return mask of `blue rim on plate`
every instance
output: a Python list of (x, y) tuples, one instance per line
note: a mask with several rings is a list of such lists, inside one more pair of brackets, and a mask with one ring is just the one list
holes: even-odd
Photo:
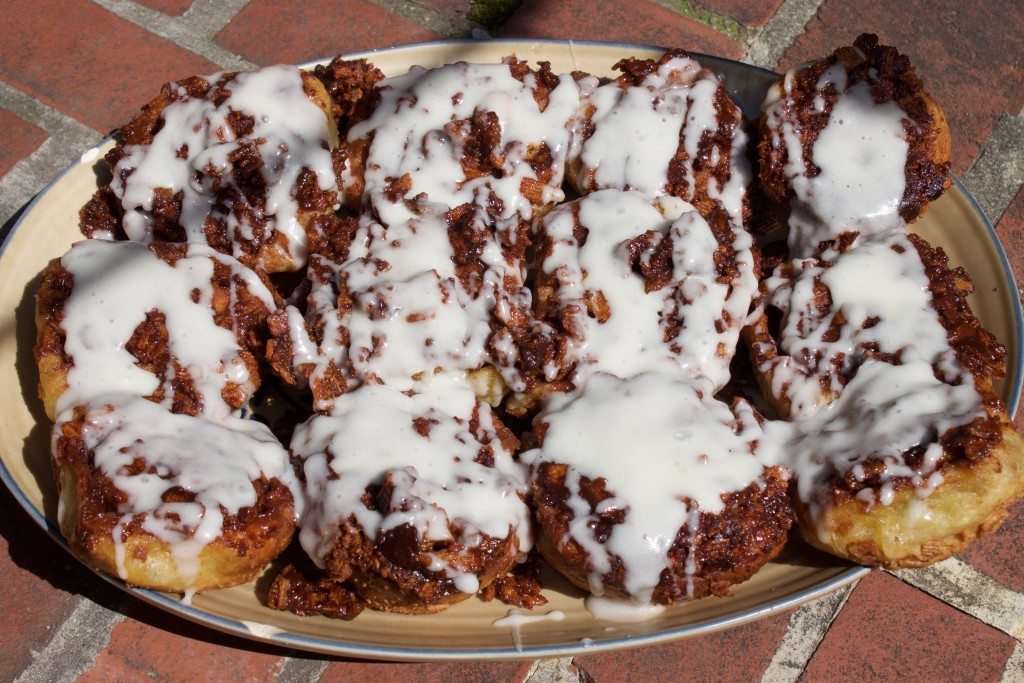
[[(174, 596), (147, 589), (132, 588), (115, 578), (99, 573), (104, 580), (153, 605), (194, 622), (234, 635), (275, 645), (330, 654), (365, 658), (431, 661), (550, 657), (599, 652), (653, 644), (709, 633), (778, 613), (856, 581), (871, 571), (868, 567), (852, 566), (825, 581), (759, 607), (741, 610), (729, 615), (644, 634), (605, 639), (586, 645), (578, 641), (552, 645), (529, 645), (524, 647), (462, 648), (454, 647), (446, 649), (367, 645), (296, 633), (269, 627), (267, 631), (250, 628), (246, 623), (185, 604)], [(1012, 357), (1013, 377), (1008, 377), (1008, 408), (1012, 416), (1018, 406), (1024, 381), (1024, 333), (1024, 312), (1008, 258), (990, 221), (976, 201), (959, 179), (953, 177), (953, 181), (982, 221), (1002, 267), (1002, 283), (1009, 288), (1013, 322), (1017, 344)], [(55, 524), (34, 505), (16, 483), (4, 461), (0, 458), (0, 478), (32, 519), (66, 550), (77, 558)], [(93, 153), (112, 139), (109, 135), (50, 181), (22, 210), (17, 219), (11, 221), (0, 235), (0, 258), (5, 254), (12, 235), (36, 206), (61, 179)], [(486, 41), (492, 43), (551, 45), (576, 45), (625, 50), (664, 49), (656, 46), (590, 41), (566, 41), (547, 39)], [(392, 54), (425, 48), (480, 45), (482, 41), (467, 40), (429, 41), (429, 42), (351, 53), (346, 58), (369, 58), (385, 53)], [(716, 66), (738, 67), (762, 77), (776, 78), (778, 74), (769, 70), (716, 56), (693, 53), (697, 59), (714, 70)], [(299, 65), (307, 67), (327, 60), (318, 60)], [(752, 113), (748, 104), (744, 112), (749, 117)]]

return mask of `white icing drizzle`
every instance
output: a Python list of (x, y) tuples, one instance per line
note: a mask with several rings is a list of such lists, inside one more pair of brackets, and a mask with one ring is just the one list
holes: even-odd
[[(130, 240), (151, 241), (153, 236), (155, 189), (163, 188), (182, 193), (181, 223), (189, 242), (206, 242), (207, 220), (225, 222), (235, 257), (243, 256), (242, 242), (267, 242), (281, 234), (295, 269), (301, 267), (306, 261), (306, 232), (299, 220), (300, 209), (295, 195), (297, 179), (304, 168), (314, 172), (320, 190), (338, 192), (329, 149), (331, 137), (325, 112), (305, 94), (299, 68), (280, 65), (232, 75), (220, 73), (205, 78), (213, 87), (204, 99), (190, 97), (180, 85), (171, 84), (177, 98), (160, 113), (162, 126), (149, 145), (125, 145), (123, 158), (114, 166), (111, 187), (124, 209), (123, 227)], [(243, 189), (235, 185), (233, 155), (246, 145), (254, 145), (262, 162), (261, 174), (266, 185), (262, 206), (244, 199)], [(253, 132), (238, 138), (228, 122), (232, 112), (249, 115), (254, 120)], [(244, 204), (246, 210), (223, 210), (217, 199), (227, 193)], [(231, 93), (218, 105), (212, 100), (220, 85)]]
[[(364, 172), (364, 201), (373, 206), (381, 220), (389, 225), (406, 221), (413, 216), (404, 204), (387, 199), (385, 191), (392, 181), (408, 174), (412, 187), (404, 196), (408, 200), (423, 194), (428, 200), (452, 207), (468, 202), (496, 210), (498, 218), (531, 217), (533, 208), (521, 189), (523, 180), (539, 180), (527, 160), (532, 152), (545, 144), (551, 153), (553, 174), (544, 191), (543, 203), (560, 201), (565, 197), (560, 189), (570, 137), (569, 122), (579, 108), (579, 87), (569, 75), (559, 76), (559, 83), (550, 93), (547, 106), (542, 112), (533, 96), (538, 88), (537, 77), (529, 72), (522, 82), (513, 77), (507, 64), (470, 64), (462, 62), (431, 69), (415, 66), (406, 74), (387, 79), (378, 84), (380, 100), (372, 116), (350, 129), (348, 140), (371, 139)], [(470, 131), (468, 123), (476, 111), (496, 113), (501, 130), (499, 143), (490, 151), (491, 157), (501, 159), (501, 178), (488, 175), (467, 179), (460, 162)], [(500, 202), (500, 210), (493, 207), (492, 196)]]
[[(523, 453), (522, 461), (534, 468), (546, 462), (567, 464), (568, 505), (574, 513), (566, 540), (573, 539), (589, 554), (591, 593), (603, 594), (603, 575), (612, 568), (612, 557), (620, 558), (625, 565), (624, 589), (640, 603), (648, 602), (668, 562), (668, 553), (684, 526), (693, 538), (696, 515), (691, 510), (717, 515), (724, 509), (723, 494), (739, 491), (762, 478), (763, 466), (756, 452), (762, 433), (750, 406), (741, 401), (732, 412), (727, 405), (714, 399), (708, 382), (650, 373), (623, 379), (599, 372), (581, 389), (572, 394), (553, 394), (537, 419), (548, 424), (541, 448)], [(596, 539), (592, 525), (598, 518), (580, 492), (580, 478), (604, 479), (611, 497), (602, 502), (596, 512), (625, 508), (624, 522), (614, 525), (603, 544)], [(697, 567), (688, 561), (686, 571), (691, 577)]]
[(509, 627), (511, 630), (515, 649), (522, 652), (522, 647), (521, 630), (522, 626), (543, 621), (561, 621), (565, 619), (565, 613), (559, 610), (551, 610), (543, 614), (525, 614), (517, 608), (508, 610), (507, 615), (492, 622), (492, 625), (496, 627)]
[[(686, 187), (683, 200), (694, 201), (696, 188), (694, 169), (701, 143), (719, 131), (715, 98), (721, 85), (716, 76), (689, 57), (675, 57), (661, 65), (637, 86), (622, 86), (615, 82), (591, 89), (584, 83), (584, 108), (592, 107), (593, 134), (574, 150), (572, 159), (581, 162), (575, 181), (583, 193), (608, 188), (635, 190), (650, 198), (666, 195), (670, 163), (680, 150), (686, 153), (682, 165)], [(729, 176), (723, 185), (713, 178), (708, 182), (707, 195), (720, 203), (737, 225), (743, 225), (743, 200), (752, 176), (745, 154), (747, 136), (737, 124), (731, 134), (729, 149), (714, 145), (709, 152), (713, 164), (728, 156)], [(728, 104), (738, 123), (742, 119), (738, 109), (730, 100)]]
[[(344, 373), (350, 393), (315, 404), (322, 413), (297, 430), (291, 448), (304, 463), (312, 512), (303, 523), (299, 538), (310, 557), (322, 565), (343, 526), (351, 519), (373, 540), (399, 524), (412, 524), (421, 539), (454, 540), (467, 550), (479, 546), (482, 534), (500, 539), (515, 531), (523, 553), (532, 545), (525, 497), (525, 473), (498, 444), (489, 407), (476, 401), (465, 374), (489, 362), (498, 366), (508, 382), (525, 389), (515, 372), (516, 346), (503, 324), (527, 317), (532, 297), (524, 285), (525, 269), (505, 245), (516, 245), (518, 222), (532, 217), (537, 194), (524, 195), (524, 187), (540, 180), (527, 159), (546, 145), (552, 157), (551, 178), (544, 186), (539, 203), (560, 202), (565, 155), (570, 141), (569, 122), (579, 107), (579, 88), (570, 76), (561, 76), (542, 112), (535, 99), (536, 75), (513, 79), (507, 64), (476, 65), (461, 63), (430, 70), (419, 68), (378, 84), (380, 99), (373, 114), (348, 132), (349, 141), (363, 140), (368, 147), (362, 179), (345, 177), (345, 183), (363, 181), (362, 206), (373, 210), (379, 222), (364, 216), (344, 262), (335, 264), (314, 255), (310, 268), (312, 286), (305, 320), (294, 307), (287, 313), (297, 369), (312, 367), (311, 383), (333, 366)], [(501, 174), (467, 178), (461, 166), (474, 112), (496, 114), (501, 137), (489, 155), (500, 160)], [(465, 204), (477, 206), (470, 230), (476, 235), (484, 271), (468, 284), (459, 278), (445, 210)], [(367, 510), (361, 499), (366, 487), (388, 476), (394, 485), (393, 508), (383, 515)], [(443, 572), (461, 592), (477, 592), (478, 578), (436, 557), (429, 569)], [(494, 450), (495, 467), (485, 467), (473, 460), (484, 443)], [(410, 186), (396, 202), (392, 181), (405, 177)], [(416, 430), (415, 418), (435, 419), (426, 436)], [(322, 330), (323, 342), (315, 344), (307, 330)], [(479, 424), (473, 433), (468, 425), (473, 415)], [(339, 292), (353, 305), (339, 304)]]
[[(796, 256), (810, 255), (820, 241), (832, 238), (846, 230), (874, 234), (905, 226), (898, 209), (905, 190), (905, 167), (909, 148), (905, 127), (910, 120), (894, 101), (875, 103), (868, 82), (863, 81), (848, 87), (846, 73), (840, 63), (825, 70), (816, 85), (818, 92), (815, 101), (823, 112), (825, 105), (823, 91), (834, 89), (838, 96), (826, 124), (813, 144), (810, 158), (805, 158), (801, 143), (801, 130), (790, 95), (794, 72), (788, 73), (781, 86), (773, 87), (763, 106), (771, 145), (776, 149), (786, 151), (785, 171), (794, 195), (790, 203), (790, 250)], [(811, 178), (812, 164), (820, 171)]]
[[(229, 381), (250, 392), (253, 388), (234, 331), (216, 325), (212, 308), (214, 264), (218, 262), (230, 267), (233, 284), (230, 292), (232, 309), (236, 300), (236, 287), (243, 286), (273, 311), (276, 305), (272, 295), (255, 273), (234, 259), (197, 243), (185, 246), (185, 255), (170, 266), (143, 243), (90, 240), (77, 243), (61, 258), (61, 265), (73, 276), (73, 289), (63, 307), (60, 325), (66, 335), (64, 350), (73, 362), (67, 373), (68, 388), (57, 401), (57, 413), (109, 393), (148, 396), (161, 387), (159, 377), (136, 366), (137, 359), (124, 348), (134, 331), (152, 310), (164, 313), (170, 353), (187, 371), (203, 399), (203, 412), (212, 416), (227, 416), (232, 409), (222, 399), (222, 390)], [(173, 368), (169, 368), (165, 389), (165, 402), (168, 408), (173, 400)]]
[[(571, 346), (571, 360), (582, 364), (578, 372), (601, 371), (624, 377), (677, 366), (692, 376), (710, 378), (718, 390), (729, 380), (729, 364), (736, 347), (740, 327), (747, 316), (757, 287), (751, 236), (742, 229), (732, 228), (732, 247), (736, 254), (737, 275), (728, 283), (718, 281), (712, 256), (719, 245), (709, 225), (690, 205), (673, 197), (663, 197), (652, 204), (637, 192), (598, 191), (572, 204), (559, 207), (546, 216), (539, 228), (553, 245), (539, 267), (556, 278), (560, 310), (566, 311), (578, 333)], [(625, 245), (649, 230), (672, 240), (673, 281), (658, 291), (645, 292), (645, 278), (633, 270)], [(611, 314), (603, 323), (587, 314), (587, 298), (601, 294)], [(669, 318), (679, 318), (683, 323), (675, 338), (666, 339)], [(581, 247), (573, 231), (577, 223), (588, 231)]]
[[(584, 601), (586, 609), (597, 619), (619, 623), (632, 623), (646, 621), (657, 617), (666, 610), (666, 606), (632, 601), (615, 600), (596, 595), (588, 595)], [(604, 632), (614, 631), (614, 627), (605, 627)]]
[[(409, 396), (387, 385), (367, 384), (336, 399), (331, 415), (316, 415), (295, 430), (291, 450), (302, 462), (310, 508), (300, 525), (300, 543), (313, 560), (322, 566), (344, 523), (354, 523), (372, 540), (379, 540), (380, 534), (403, 524), (411, 524), (420, 538), (438, 542), (454, 540), (468, 550), (479, 546), (482, 534), (501, 540), (515, 532), (521, 553), (532, 547), (528, 509), (525, 503), (525, 472), (499, 442), (489, 406), (478, 401), (459, 375), (440, 375), (420, 393)], [(386, 514), (368, 509), (361, 499), (367, 486), (381, 483), (389, 475), (395, 488)], [(431, 570), (444, 572), (460, 591), (472, 593), (478, 589), (477, 577), (451, 565), (435, 554)], [(475, 460), (483, 447), (490, 447), (494, 466), (486, 466)], [(422, 418), (428, 430), (425, 436), (414, 421)]]
[[(796, 477), (798, 494), (802, 500), (810, 504), (814, 515), (821, 510), (815, 495), (831, 476), (852, 474), (858, 480), (865, 478), (864, 462), (877, 459), (885, 465), (878, 477), (878, 485), (863, 489), (858, 496), (866, 502), (887, 505), (893, 501), (896, 478), (908, 478), (922, 499), (942, 482), (942, 475), (936, 468), (943, 449), (938, 439), (948, 431), (986, 415), (973, 381), (958, 385), (947, 384), (937, 379), (930, 364), (919, 359), (895, 366), (875, 359), (862, 365), (837, 400), (807, 418), (791, 423), (773, 422), (766, 431), (770, 442), (779, 439), (784, 443), (778, 452), (785, 452)], [(915, 446), (926, 446), (920, 467), (909, 467), (902, 454)]]
[[(379, 381), (404, 391), (416, 388), (437, 370), (470, 372), (489, 361), (499, 365), (513, 379), (515, 348), (498, 347), (503, 357), (499, 360), (485, 347), (492, 334), (491, 321), (506, 322), (517, 312), (528, 311), (531, 297), (523, 282), (525, 268), (502, 247), (510, 234), (493, 224), (482, 211), (476, 211), (471, 229), (485, 240), (480, 258), (486, 268), (471, 294), (455, 272), (455, 257), (442, 207), (432, 206), (410, 221), (388, 227), (363, 216), (346, 261), (337, 265), (317, 255), (312, 256), (310, 303), (305, 320), (295, 308), (289, 306), (288, 317), (296, 367), (312, 364), (311, 382), (323, 376), (331, 364), (342, 369), (353, 387), (365, 381)], [(309, 324), (323, 324), (323, 342), (317, 346), (308, 334)], [(346, 292), (353, 305), (338, 307), (338, 291)], [(330, 401), (319, 401), (314, 407), (321, 412), (330, 410)]]
[(251, 622), (243, 620), (239, 622), (255, 637), (263, 639), (272, 639), (282, 632), (280, 628), (270, 625), (257, 622)]
[[(792, 405), (792, 415), (806, 417), (841, 392), (845, 378), (872, 353), (898, 354), (902, 362), (921, 360), (937, 368), (947, 381), (961, 383), (970, 378), (950, 346), (948, 335), (933, 307), (929, 281), (917, 250), (901, 230), (882, 235), (860, 237), (842, 254), (831, 248), (817, 258), (797, 259), (777, 269), (763, 284), (769, 294), (767, 303), (782, 311), (782, 326), (777, 344), (780, 355), (761, 364), (759, 371), (772, 374), (772, 391), (775, 397)], [(822, 311), (816, 300), (816, 288), (826, 286), (832, 304)], [(827, 335), (837, 337), (826, 342)]]
[[(263, 476), (278, 479), (292, 491), (297, 517), (302, 511), (301, 492), (285, 451), (265, 424), (226, 416), (216, 420), (175, 414), (146, 399), (130, 396), (107, 396), (87, 405), (82, 431), (83, 442), (91, 454), (93, 466), (125, 495), (116, 512), (122, 516), (112, 533), (120, 578), (127, 578), (122, 530), (131, 522), (141, 522), (141, 529), (167, 544), (182, 580), (187, 584), (194, 581), (200, 569), (201, 555), (205, 548), (222, 535), (225, 517), (257, 504), (257, 494), (251, 483)], [(177, 486), (195, 495), (193, 502), (163, 502), (162, 495)], [(70, 411), (61, 416), (53, 430), (54, 439), (60, 437), (63, 422), (73, 417)], [(135, 475), (129, 468), (141, 459), (146, 469)]]

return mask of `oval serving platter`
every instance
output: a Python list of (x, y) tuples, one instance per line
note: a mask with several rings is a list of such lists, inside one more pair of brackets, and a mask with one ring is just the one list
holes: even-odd
[[(595, 619), (583, 606), (583, 593), (549, 570), (543, 577), (548, 604), (533, 610), (538, 615), (561, 612), (514, 630), (493, 624), (510, 610), (505, 604), (470, 599), (439, 615), (411, 616), (367, 611), (351, 622), (273, 611), (262, 604), (263, 581), (198, 595), (187, 605), (178, 596), (127, 587), (115, 579), (103, 578), (157, 607), (213, 628), (281, 646), (339, 655), (394, 660), (466, 660), (561, 656), (649, 645), (724, 629), (782, 611), (859, 579), (869, 571), (817, 552), (794, 539), (781, 556), (725, 598), (710, 598), (670, 608), (648, 621), (624, 624)], [(34, 296), (43, 267), (81, 237), (77, 229), (77, 212), (96, 188), (96, 163), (113, 143), (109, 140), (86, 153), (38, 194), (7, 235), (0, 256), (0, 384), (20, 389), (11, 393), (0, 415), (0, 476), (28, 513), (66, 549), (67, 545), (56, 528), (56, 492), (49, 460), (49, 424), (37, 395), (37, 376), (32, 350), (34, 342)], [(1007, 376), (996, 388), (1012, 410), (1019, 400), (1022, 376), (1022, 311), (1010, 267), (991, 225), (966, 189), (957, 181), (913, 228), (947, 250), (952, 264), (965, 266), (978, 287), (970, 302), (984, 325), (1009, 349)], [(415, 64), (435, 66), (458, 60), (496, 62), (509, 53), (530, 61), (548, 60), (556, 72), (580, 69), (601, 76), (612, 76), (611, 66), (623, 56), (659, 57), (660, 48), (618, 44), (522, 40), (518, 41), (451, 41), (420, 44), (349, 55), (368, 58), (388, 75), (400, 74)], [(754, 118), (768, 86), (777, 76), (770, 71), (716, 57), (695, 55), (706, 66), (719, 74), (748, 117)]]

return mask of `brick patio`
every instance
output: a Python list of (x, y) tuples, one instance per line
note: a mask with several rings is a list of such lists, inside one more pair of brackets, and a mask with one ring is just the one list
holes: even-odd
[[(495, 36), (588, 39), (675, 45), (779, 69), (824, 53), (863, 30), (873, 30), (911, 56), (939, 101), (946, 104), (954, 137), (954, 167), (996, 224), (1019, 282), (1024, 282), (1024, 6), (1019, 2), (824, 0), (640, 0), (631, 3), (573, 0), (527, 0), (507, 16), (486, 14), (470, 0), (66, 0), (38, 0), (6, 15), (0, 29), (0, 223), (6, 222), (55, 175), (155, 93), (155, 84), (191, 73), (302, 60), (338, 53), (446, 37), (481, 37), (484, 26)], [(324, 658), (245, 641), (186, 622), (134, 600), (98, 580), (54, 544), (0, 486), (0, 680), (174, 681), (207, 678), (230, 681), (607, 680), (869, 680), (899, 677), (911, 680), (1024, 680), (1024, 503), (999, 532), (960, 556), (919, 572), (874, 573), (855, 586), (784, 614), (726, 632), (647, 649), (561, 660), (447, 665), (367, 663)]]

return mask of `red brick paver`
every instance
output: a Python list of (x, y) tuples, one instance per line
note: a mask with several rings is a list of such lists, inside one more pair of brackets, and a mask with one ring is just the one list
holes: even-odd
[(1024, 11), (1010, 11), (1013, 2), (961, 2), (957, 0), (908, 0), (904, 2), (882, 2), (875, 0), (828, 0), (809, 24), (806, 31), (785, 54), (781, 61), (782, 68), (828, 54), (839, 44), (851, 42), (862, 31), (875, 31), (884, 42), (894, 45), (911, 58), (928, 89), (945, 109), (953, 135), (953, 171), (961, 175), (970, 165), (1001, 113), (1017, 114), (1021, 106), (1021, 82), (1024, 77)]
[(112, 629), (109, 644), (97, 657), (92, 667), (79, 678), (79, 683), (108, 683), (112, 681), (189, 681), (216, 680), (223, 683), (268, 683), (274, 681), (282, 666), (284, 650), (226, 635), (192, 623), (140, 602), (134, 602), (127, 618)]
[(486, 683), (492, 681), (515, 683), (523, 681), (532, 665), (530, 662), (502, 662), (498, 663), (476, 662), (454, 663), (395, 663), (344, 661), (331, 664), (320, 679), (320, 683), (341, 683), (356, 680), (372, 681), (379, 683), (445, 683), (456, 681), (463, 683)]
[(170, 15), (180, 15), (185, 13), (193, 4), (193, 0), (134, 0), (138, 3), (147, 7), (164, 13)]
[(74, 594), (54, 587), (52, 581), (62, 582), (69, 574), (94, 582), (95, 577), (62, 550), (28, 516), (4, 487), (0, 486), (0, 607), (0, 653), (0, 680), (13, 680), (32, 659), (32, 652), (41, 650), (51, 638), (54, 630), (68, 615), (75, 605)]
[(527, 0), (517, 11), (501, 33), (503, 37), (535, 37), (580, 40), (597, 40), (679, 47), (694, 51), (736, 58), (742, 55), (743, 48), (730, 38), (706, 26), (646, 0), (624, 3), (605, 0), (598, 2), (588, 2), (584, 0), (563, 0), (555, 3), (542, 0)]
[(6, 81), (100, 131), (110, 130), (127, 120), (141, 105), (154, 97), (164, 82), (199, 73), (208, 73), (218, 70), (215, 64), (156, 36), (87, 0), (37, 0), (23, 11), (6, 12), (0, 26), (0, 76)]
[(685, 681), (731, 680), (736, 681), (760, 680), (787, 628), (788, 620), (791, 613), (786, 613), (719, 633), (654, 647), (580, 657), (576, 660), (579, 666), (598, 681), (649, 681), (670, 679)]
[(698, 0), (697, 5), (721, 14), (731, 17), (748, 26), (761, 26), (768, 22), (774, 15), (778, 7), (782, 4), (782, 0)]
[(1022, 571), (1022, 549), (1024, 549), (1024, 500), (1011, 508), (1008, 518), (996, 532), (971, 544), (960, 557), (979, 570), (1016, 591), (1024, 592), (1024, 571)]
[(45, 140), (47, 136), (45, 132), (36, 126), (5, 110), (0, 109), (0, 175), (6, 174), (16, 163), (36, 150)]
[(216, 36), (216, 42), (258, 64), (293, 63), (348, 52), (435, 39), (436, 34), (365, 0), (320, 0), (301, 3), (283, 3), (272, 0), (256, 0), (246, 6), (233, 21)]
[(874, 572), (860, 582), (837, 617), (804, 672), (801, 681), (856, 681), (900, 679), (918, 681), (997, 681), (1016, 642), (1012, 638), (970, 617), (887, 574)]

